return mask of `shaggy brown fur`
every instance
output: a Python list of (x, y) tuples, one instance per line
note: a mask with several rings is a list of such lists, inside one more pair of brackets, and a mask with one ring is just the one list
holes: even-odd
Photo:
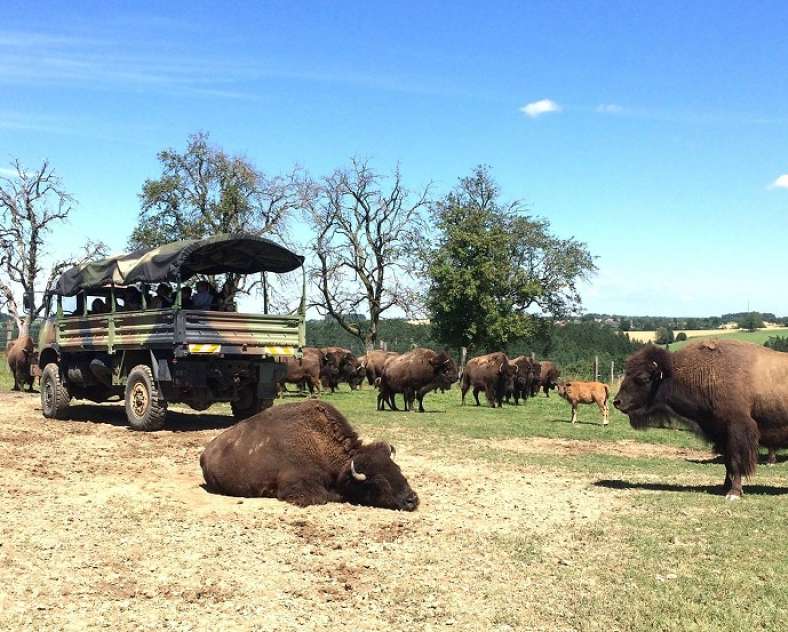
[(615, 406), (629, 416), (631, 425), (637, 428), (663, 424), (668, 419), (687, 421), (724, 456), (726, 467), (725, 490), (729, 498), (737, 498), (742, 494), (741, 479), (753, 473), (757, 463), (757, 450), (759, 444), (772, 450), (788, 446), (788, 354), (773, 351), (767, 348), (733, 340), (693, 342), (673, 354), (651, 344), (631, 356), (627, 362), (625, 378), (614, 402)]
[(334, 376), (338, 371), (333, 357), (323, 353), (320, 349), (312, 347), (303, 347), (303, 358), (299, 359), (290, 357), (286, 358), (287, 372), (281, 383), (288, 383), (308, 386), (311, 395), (321, 391), (321, 376)]
[(30, 373), (30, 369), (34, 356), (34, 345), (31, 336), (23, 336), (7, 344), (6, 351), (8, 365), (11, 372), (14, 377), (14, 382), (13, 391), (19, 391), (26, 383), (28, 386), (28, 391), (32, 392), (33, 388), (34, 378)]
[(334, 360), (339, 373), (335, 376), (326, 374), (322, 377), (324, 385), (331, 388), (331, 392), (334, 393), (340, 382), (347, 382), (350, 386), (352, 390), (356, 390), (363, 380), (365, 373), (358, 360), (352, 352), (348, 349), (337, 347), (325, 347), (320, 350)]
[(538, 379), (534, 381), (532, 393), (535, 397), (541, 387), (546, 397), (549, 397), (549, 390), (556, 387), (560, 376), (560, 370), (556, 364), (548, 360), (544, 360), (537, 364), (539, 368)]
[(409, 352), (386, 360), (382, 376), (379, 379), (378, 409), (383, 410), (386, 402), (392, 410), (396, 410), (395, 395), (399, 393), (403, 394), (405, 401), (405, 410), (412, 409), (414, 402), (418, 400), (418, 411), (424, 413), (423, 400), (426, 394), (437, 389), (449, 389), (458, 378), (458, 371), (455, 363), (446, 352), (438, 352), (425, 348), (416, 348)]
[(461, 399), (464, 406), (467, 391), (472, 387), (476, 406), (480, 405), (478, 396), (479, 392), (484, 391), (488, 404), (492, 407), (501, 407), (506, 393), (514, 388), (514, 380), (519, 370), (518, 366), (511, 362), (504, 352), (495, 352), (473, 358), (467, 362), (462, 375)]
[(359, 359), (359, 363), (364, 369), (369, 385), (374, 385), (378, 377), (382, 376), (383, 370), (386, 360), (399, 356), (401, 354), (394, 352), (389, 352), (381, 350), (374, 350)]
[(577, 418), (577, 409), (579, 404), (596, 404), (602, 413), (603, 417), (603, 425), (608, 425), (608, 410), (607, 403), (609, 392), (607, 384), (593, 381), (574, 381), (570, 382), (559, 382), (557, 388), (558, 395), (569, 402), (572, 408), (572, 417), (571, 422), (575, 425)]
[(308, 400), (303, 402), (275, 406), (230, 428), (210, 442), (201, 456), (200, 461), (207, 488), (226, 495), (249, 497), (273, 497), (302, 506), (337, 501), (395, 509), (414, 510), (418, 504), (418, 498), (392, 459), (393, 447), (384, 443), (363, 444), (354, 430), (338, 410), (325, 402)]

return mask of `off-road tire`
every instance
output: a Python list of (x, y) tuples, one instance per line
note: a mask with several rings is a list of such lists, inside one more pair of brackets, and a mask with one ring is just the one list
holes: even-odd
[(40, 383), (40, 391), (42, 411), (44, 418), (65, 419), (71, 398), (67, 388), (63, 383), (58, 366), (55, 362), (46, 365), (42, 373)]
[(231, 407), (234, 419), (240, 421), (253, 416), (272, 406), (274, 402), (272, 399), (259, 399), (256, 393), (256, 385), (250, 389), (252, 393), (247, 393), (247, 396), (240, 400), (231, 402)]
[(136, 365), (130, 372), (127, 379), (124, 396), (126, 413), (129, 425), (132, 429), (140, 431), (154, 431), (162, 429), (165, 424), (167, 409), (167, 402), (160, 393), (150, 368), (146, 365)]

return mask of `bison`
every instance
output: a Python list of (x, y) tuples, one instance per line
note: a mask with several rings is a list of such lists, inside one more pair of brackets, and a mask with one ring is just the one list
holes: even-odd
[(608, 409), (607, 402), (609, 394), (609, 390), (607, 385), (603, 383), (592, 381), (587, 382), (583, 381), (573, 381), (571, 382), (559, 382), (557, 386), (557, 391), (560, 397), (569, 402), (572, 408), (572, 417), (571, 422), (575, 425), (577, 418), (577, 409), (579, 404), (596, 404), (602, 413), (603, 417), (602, 426), (608, 425)]
[(724, 489), (727, 499), (736, 500), (742, 495), (742, 476), (750, 476), (757, 465), (759, 444), (771, 450), (788, 446), (788, 355), (763, 347), (732, 340), (693, 342), (673, 354), (650, 344), (634, 354), (627, 361), (624, 379), (613, 405), (627, 415), (633, 427), (661, 426), (670, 421), (688, 422), (690, 427), (711, 443), (723, 457), (726, 469)]
[(511, 363), (518, 367), (515, 377), (512, 382), (511, 387), (507, 392), (506, 397), (507, 404), (511, 396), (514, 400), (515, 405), (519, 405), (519, 399), (525, 400), (532, 395), (533, 384), (536, 379), (537, 373), (540, 369), (538, 364), (534, 363), (528, 356), (519, 356), (510, 361)]
[(325, 385), (330, 388), (333, 394), (341, 381), (347, 382), (350, 386), (352, 391), (358, 389), (365, 375), (365, 371), (353, 353), (348, 349), (337, 347), (327, 347), (320, 349), (327, 355), (333, 357), (338, 371), (337, 376), (327, 375), (322, 378)]
[(374, 385), (377, 379), (382, 376), (384, 366), (387, 359), (400, 355), (399, 353), (380, 350), (374, 350), (359, 358), (359, 363), (364, 369), (369, 385)]
[(300, 506), (340, 502), (399, 510), (414, 511), (420, 501), (392, 457), (396, 453), (392, 445), (380, 442), (364, 444), (342, 414), (330, 404), (316, 400), (305, 401), (275, 406), (235, 425), (212, 440), (201, 455), (200, 462), (207, 489), (212, 492), (241, 497), (272, 497)]
[(556, 388), (560, 374), (560, 369), (551, 361), (544, 360), (538, 363), (539, 371), (533, 384), (532, 393), (535, 397), (541, 387), (546, 397), (549, 397), (549, 390)]
[(303, 358), (287, 358), (287, 375), (282, 379), (281, 384), (289, 383), (307, 386), (311, 394), (321, 391), (321, 378), (326, 377), (333, 380), (338, 372), (334, 357), (317, 348), (311, 347), (303, 347)]
[(418, 399), (418, 411), (424, 413), (423, 400), (426, 394), (437, 389), (449, 389), (458, 378), (458, 371), (455, 363), (446, 352), (437, 352), (424, 348), (416, 348), (409, 352), (387, 359), (383, 371), (383, 375), (377, 380), (379, 389), (378, 400), (378, 410), (383, 410), (386, 402), (392, 410), (397, 410), (394, 397), (398, 393), (402, 393), (405, 400), (405, 410), (412, 410), (414, 403)]
[(513, 382), (519, 370), (518, 366), (510, 361), (504, 352), (496, 352), (473, 358), (467, 362), (462, 374), (461, 401), (464, 406), (466, 393), (472, 386), (476, 406), (480, 405), (478, 394), (483, 390), (489, 405), (493, 407), (502, 407), (502, 403), (507, 391), (513, 389)]
[(8, 343), (6, 348), (7, 362), (14, 379), (13, 391), (19, 391), (27, 383), (29, 392), (33, 391), (34, 378), (30, 369), (34, 359), (34, 345), (31, 336), (22, 336), (17, 339)]

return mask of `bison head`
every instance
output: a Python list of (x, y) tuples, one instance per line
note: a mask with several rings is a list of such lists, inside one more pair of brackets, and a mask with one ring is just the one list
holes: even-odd
[(567, 393), (567, 387), (571, 384), (562, 381), (557, 383), (557, 391), (559, 396), (565, 399), (566, 399)]
[(408, 511), (413, 511), (418, 507), (419, 501), (417, 494), (412, 490), (397, 464), (392, 460), (396, 450), (390, 444), (379, 442), (363, 446), (356, 452), (340, 476), (339, 486), (343, 497), (352, 504)]
[(456, 365), (452, 358), (445, 351), (439, 353), (429, 361), (435, 371), (435, 375), (438, 386), (442, 389), (447, 389), (459, 379), (459, 373)]
[(672, 360), (669, 352), (653, 345), (648, 345), (631, 356), (627, 361), (624, 379), (614, 401), (614, 406), (629, 417), (632, 426), (638, 428), (649, 425), (649, 416), (660, 416), (660, 392), (669, 381), (672, 376)]

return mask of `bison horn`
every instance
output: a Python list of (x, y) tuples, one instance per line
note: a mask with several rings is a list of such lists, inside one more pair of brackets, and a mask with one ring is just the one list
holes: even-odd
[(390, 452), (390, 456), (393, 460), (393, 458), (396, 454), (396, 450), (394, 445), (393, 444), (389, 444)]
[(351, 472), (354, 478), (355, 479), (359, 481), (363, 481), (367, 479), (367, 477), (365, 474), (357, 472), (355, 468), (353, 460), (351, 460)]

